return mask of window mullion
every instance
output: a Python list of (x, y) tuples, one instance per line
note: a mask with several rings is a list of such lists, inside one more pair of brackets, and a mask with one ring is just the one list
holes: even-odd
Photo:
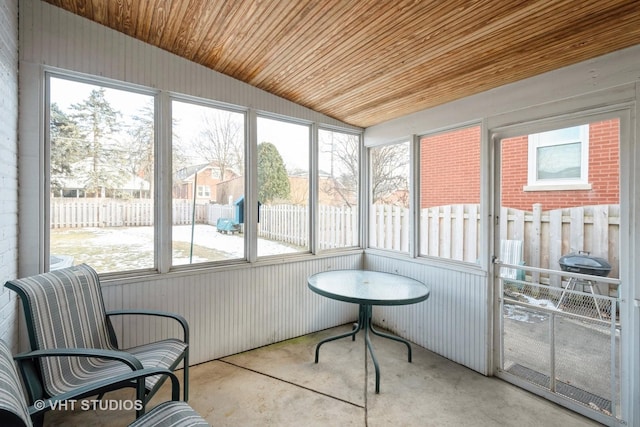
[(171, 154), (172, 150), (172, 120), (171, 101), (168, 93), (163, 91), (156, 97), (155, 104), (155, 171), (155, 208), (156, 217), (155, 226), (155, 248), (157, 268), (160, 273), (168, 272), (171, 266), (172, 251), (172, 178), (171, 174), (172, 168)]

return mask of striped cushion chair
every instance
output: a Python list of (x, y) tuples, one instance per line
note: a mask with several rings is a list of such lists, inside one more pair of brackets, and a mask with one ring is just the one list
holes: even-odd
[(0, 425), (5, 427), (22, 426), (31, 426), (32, 424), (27, 405), (20, 383), (11, 352), (5, 342), (0, 340)]
[(202, 417), (185, 402), (177, 401), (169, 401), (160, 404), (152, 409), (152, 410), (129, 425), (129, 427), (146, 427), (150, 426), (159, 427), (165, 426), (170, 427), (200, 427), (211, 426)]
[[(22, 300), (25, 314), (29, 338), (32, 351), (56, 349), (65, 353), (63, 357), (49, 357), (36, 359), (30, 364), (27, 358), (19, 359), (24, 381), (31, 401), (64, 394), (80, 387), (85, 387), (134, 370), (150, 368), (174, 370), (183, 361), (183, 400), (188, 401), (188, 324), (182, 316), (166, 312), (125, 310), (106, 312), (97, 273), (89, 266), (83, 264), (8, 282), (4, 285), (18, 294)], [(183, 332), (183, 339), (170, 338), (126, 349), (119, 349), (114, 330), (110, 320), (111, 316), (132, 314), (168, 317), (179, 322)], [(151, 376), (146, 378), (144, 390), (132, 381), (127, 386), (137, 387), (137, 396), (145, 405), (162, 384), (167, 376)], [(119, 387), (115, 385), (98, 390), (99, 394)], [(143, 408), (137, 415), (144, 413)]]
[[(39, 416), (56, 402), (60, 402), (70, 399), (74, 399), (84, 396), (89, 389), (81, 388), (59, 396), (53, 399), (43, 400), (32, 406), (28, 406), (24, 395), (10, 350), (4, 341), (0, 340), (0, 427), (29, 427), (35, 424), (41, 424), (43, 420)], [(131, 371), (120, 376), (105, 380), (106, 383), (120, 383), (159, 375), (168, 376), (171, 381), (171, 394), (173, 400), (159, 404), (149, 412), (138, 418), (130, 425), (138, 427), (161, 427), (165, 426), (184, 427), (209, 426), (207, 422), (194, 410), (186, 403), (179, 400), (180, 389), (177, 377), (167, 370), (151, 369), (144, 369)], [(40, 356), (47, 357), (46, 352), (38, 352)]]

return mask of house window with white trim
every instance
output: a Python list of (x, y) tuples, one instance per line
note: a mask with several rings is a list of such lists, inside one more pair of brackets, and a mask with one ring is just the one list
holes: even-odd
[(527, 191), (570, 190), (570, 189), (583, 190), (592, 188), (588, 182), (589, 124), (570, 127), (528, 135), (529, 152), (528, 161), (528, 185), (523, 188)]

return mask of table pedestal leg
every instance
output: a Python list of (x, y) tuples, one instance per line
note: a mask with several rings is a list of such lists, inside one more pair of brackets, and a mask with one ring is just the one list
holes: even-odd
[[(411, 363), (412, 361), (412, 351), (410, 343), (406, 340), (402, 338), (397, 336), (384, 333), (379, 331), (375, 329), (370, 322), (369, 327), (369, 328), (373, 334), (389, 339), (404, 343), (407, 347), (408, 351), (408, 362)], [(371, 318), (368, 320), (371, 322)]]
[(352, 340), (355, 341), (355, 335), (361, 330), (364, 323), (364, 315), (365, 317), (363, 306), (360, 306), (359, 315), (359, 319), (352, 330), (352, 331), (327, 338), (319, 342), (316, 347), (315, 356), (315, 363), (318, 363), (319, 359), (319, 350), (321, 345), (327, 342), (333, 341), (339, 339), (350, 336), (352, 336)]
[(376, 379), (376, 394), (379, 394), (380, 384), (380, 369), (369, 335), (369, 330), (374, 334), (382, 337), (404, 343), (407, 347), (408, 351), (408, 362), (412, 363), (412, 352), (410, 344), (407, 340), (399, 337), (381, 332), (375, 329), (372, 324), (372, 305), (359, 305), (359, 318), (352, 331), (324, 339), (317, 344), (315, 354), (315, 363), (319, 362), (319, 351), (321, 344), (350, 336), (355, 340), (355, 336), (360, 330), (364, 330), (365, 340), (365, 354), (368, 348), (368, 350), (374, 364)]
[[(369, 333), (369, 329), (373, 330), (371, 327), (372, 310), (371, 306), (361, 306), (361, 311), (364, 307), (365, 315), (364, 322), (365, 342), (371, 356), (372, 360), (374, 364), (376, 380), (375, 381), (375, 390), (376, 394), (379, 394), (380, 384), (380, 371), (379, 366), (370, 338)], [(365, 350), (365, 360), (366, 358), (366, 348)]]

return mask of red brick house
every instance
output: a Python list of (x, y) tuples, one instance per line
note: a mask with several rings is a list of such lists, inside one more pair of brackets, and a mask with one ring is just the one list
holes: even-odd
[[(211, 203), (213, 202), (226, 203), (226, 200), (217, 201), (217, 185), (221, 182), (219, 168), (211, 164), (202, 164), (184, 168), (177, 172), (174, 177), (173, 190), (173, 199), (187, 199), (192, 200), (194, 196), (194, 183), (196, 187), (196, 201), (202, 203)], [(234, 173), (227, 171), (225, 179), (229, 179), (236, 176)]]
[[(531, 211), (533, 203), (541, 203), (544, 210), (591, 205), (618, 204), (620, 196), (619, 181), (619, 120), (605, 120), (584, 125), (584, 132), (588, 137), (588, 150), (583, 154), (587, 168), (583, 182), (578, 185), (532, 185), (531, 169), (533, 164), (535, 135), (527, 135), (506, 139), (501, 142), (502, 182), (501, 186), (502, 206)], [(480, 203), (480, 125), (468, 128), (423, 137), (420, 142), (421, 198), (421, 208), (453, 204)], [(562, 162), (563, 151), (549, 152), (549, 157), (553, 163)]]

